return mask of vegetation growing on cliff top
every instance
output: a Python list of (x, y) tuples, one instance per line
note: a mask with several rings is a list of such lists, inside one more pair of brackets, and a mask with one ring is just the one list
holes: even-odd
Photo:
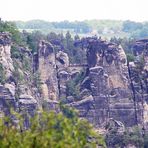
[(67, 91), (67, 96), (74, 96), (74, 97), (76, 101), (81, 99), (80, 96), (80, 85), (82, 81), (83, 81), (85, 77), (85, 73), (87, 73), (85, 71), (81, 71), (80, 73), (76, 75), (76, 77), (68, 81), (66, 87), (67, 85), (67, 89), (66, 93)]
[(20, 33), (15, 24), (16, 23), (10, 22), (5, 22), (1, 20), (0, 21), (0, 32), (8, 32), (12, 34), (12, 41), (17, 42), (15, 43), (20, 44), (22, 42), (21, 38)]

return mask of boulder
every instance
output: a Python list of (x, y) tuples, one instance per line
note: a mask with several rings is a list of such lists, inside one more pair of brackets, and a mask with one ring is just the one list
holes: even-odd
[(59, 51), (56, 55), (56, 64), (59, 70), (65, 68), (69, 66), (69, 58), (67, 54), (68, 53), (62, 52), (64, 51)]
[(6, 88), (11, 92), (12, 96), (15, 96), (15, 84), (14, 83), (8, 84), (10, 83), (5, 83), (4, 87)]

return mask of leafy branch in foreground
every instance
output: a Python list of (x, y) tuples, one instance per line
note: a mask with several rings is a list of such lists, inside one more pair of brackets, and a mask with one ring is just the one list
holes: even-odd
[(6, 147), (13, 148), (33, 148), (31, 147), (40, 148), (40, 147), (45, 148), (49, 147), (52, 148), (94, 148), (98, 146), (106, 147), (105, 146), (104, 139), (94, 131), (91, 125), (85, 120), (80, 119), (76, 117), (69, 118), (65, 116), (61, 113), (47, 112), (42, 112), (40, 113), (35, 115), (31, 120), (31, 125), (29, 129), (27, 130), (20, 130), (23, 124), (22, 125), (24, 119), (19, 115), (15, 114), (14, 116), (19, 119), (19, 126), (14, 126), (11, 121), (8, 117), (6, 119), (5, 117), (0, 119), (0, 147), (2, 148)]

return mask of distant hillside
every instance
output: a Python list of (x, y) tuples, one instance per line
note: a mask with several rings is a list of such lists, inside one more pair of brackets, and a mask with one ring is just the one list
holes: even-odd
[(25, 22), (21, 21), (17, 21), (15, 22), (19, 30), (26, 30), (31, 32), (35, 30), (38, 30), (46, 34), (50, 32), (63, 33), (69, 31), (73, 34), (78, 34), (83, 36), (90, 35), (95, 35), (95, 34), (109, 38), (114, 36), (123, 38), (126, 37), (143, 38), (148, 37), (148, 23), (146, 22), (140, 23), (138, 22), (128, 21), (106, 20), (94, 20), (76, 21), (72, 22), (68, 21), (54, 22), (50, 22), (42, 20), (32, 20)]

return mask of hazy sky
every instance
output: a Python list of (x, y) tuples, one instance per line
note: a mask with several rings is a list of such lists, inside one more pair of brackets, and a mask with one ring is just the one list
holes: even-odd
[(0, 0), (0, 17), (4, 20), (24, 20), (24, 21), (32, 19), (43, 19), (49, 21), (54, 21), (69, 20), (71, 21), (76, 20), (97, 19), (109, 19), (124, 20), (131, 19), (129, 20), (140, 21), (148, 21), (148, 0)]

